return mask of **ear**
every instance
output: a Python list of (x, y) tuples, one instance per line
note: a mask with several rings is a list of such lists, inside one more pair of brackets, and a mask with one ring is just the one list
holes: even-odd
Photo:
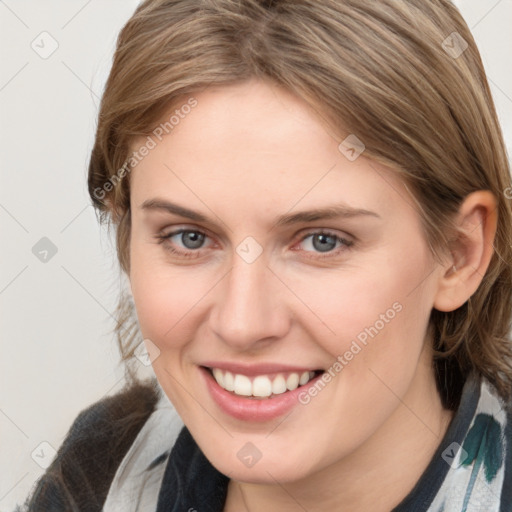
[(484, 277), (494, 252), (493, 244), (497, 226), (497, 204), (494, 196), (490, 191), (482, 190), (469, 194), (460, 207), (456, 220), (458, 230), (450, 247), (451, 255), (444, 266), (444, 270), (439, 279), (438, 287), (434, 302), (434, 308), (440, 311), (453, 311), (465, 303), (477, 290)]

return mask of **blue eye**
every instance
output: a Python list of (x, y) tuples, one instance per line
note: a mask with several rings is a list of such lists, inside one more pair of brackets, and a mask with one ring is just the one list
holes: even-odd
[(321, 233), (310, 235), (302, 241), (304, 242), (309, 239), (308, 245), (314, 249), (321, 252), (325, 252), (330, 251), (336, 247), (337, 242), (337, 238), (331, 235)]
[[(211, 238), (202, 231), (190, 229), (180, 229), (166, 234), (162, 233), (156, 235), (158, 243), (165, 245), (165, 249), (179, 257), (188, 258), (196, 258), (201, 256), (203, 251), (205, 242)], [(303, 244), (303, 252), (314, 255), (306, 257), (319, 259), (333, 257), (337, 256), (341, 252), (350, 248), (354, 242), (343, 238), (331, 232), (321, 230), (306, 234), (300, 241), (298, 245)]]
[(176, 236), (180, 237), (179, 239), (186, 249), (197, 249), (201, 247), (205, 239), (206, 234), (196, 231), (184, 230), (174, 234), (171, 238)]
[[(157, 234), (156, 237), (159, 244), (165, 244), (167, 250), (181, 257), (192, 258), (199, 256), (201, 252), (200, 250), (206, 238), (210, 238), (205, 233), (195, 230), (179, 229), (181, 230), (174, 231), (167, 234)], [(177, 249), (173, 246), (177, 245), (178, 241), (182, 244), (182, 249)]]
[[(337, 254), (339, 250), (343, 250), (348, 248), (354, 243), (329, 232), (320, 231), (307, 234), (301, 241), (306, 247), (306, 252), (332, 253), (334, 249), (339, 249), (333, 252)], [(329, 254), (330, 257), (333, 254)]]

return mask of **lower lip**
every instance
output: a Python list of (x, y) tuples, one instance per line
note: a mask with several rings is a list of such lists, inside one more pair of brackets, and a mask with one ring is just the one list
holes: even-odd
[(321, 375), (316, 376), (305, 385), (270, 398), (256, 399), (247, 398), (236, 395), (222, 388), (215, 380), (209, 371), (203, 367), (200, 367), (208, 389), (213, 399), (223, 412), (239, 420), (253, 422), (263, 422), (275, 419), (287, 413), (295, 406), (300, 405), (298, 398), (300, 393), (308, 389)]

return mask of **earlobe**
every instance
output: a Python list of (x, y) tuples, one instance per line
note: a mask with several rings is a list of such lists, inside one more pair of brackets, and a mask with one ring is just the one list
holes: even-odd
[(483, 279), (490, 263), (494, 250), (493, 244), (497, 226), (497, 204), (494, 195), (489, 191), (481, 190), (468, 195), (461, 206), (456, 220), (457, 234), (451, 247), (451, 258), (447, 260), (439, 278), (438, 287), (434, 302), (434, 308), (440, 311), (452, 311), (460, 307), (475, 293)]

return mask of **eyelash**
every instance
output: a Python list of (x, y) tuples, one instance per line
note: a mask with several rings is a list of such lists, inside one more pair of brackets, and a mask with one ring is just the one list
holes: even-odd
[[(315, 235), (326, 235), (335, 238), (336, 242), (340, 242), (343, 246), (329, 251), (323, 256), (321, 252), (315, 253), (319, 256), (308, 256), (306, 258), (320, 260), (339, 256), (340, 252), (351, 250), (354, 244), (354, 242), (341, 237), (330, 231), (321, 229), (317, 231), (310, 231), (301, 238), (298, 243), (302, 243), (308, 238)], [(207, 234), (201, 231), (192, 229), (178, 229), (167, 234), (159, 233), (155, 236), (157, 243), (163, 245), (168, 244), (170, 238), (185, 232), (198, 233), (209, 238)], [(166, 245), (166, 249), (171, 253), (188, 259), (201, 257), (201, 249), (184, 251), (178, 250), (170, 245)], [(308, 253), (315, 251), (304, 251)]]

